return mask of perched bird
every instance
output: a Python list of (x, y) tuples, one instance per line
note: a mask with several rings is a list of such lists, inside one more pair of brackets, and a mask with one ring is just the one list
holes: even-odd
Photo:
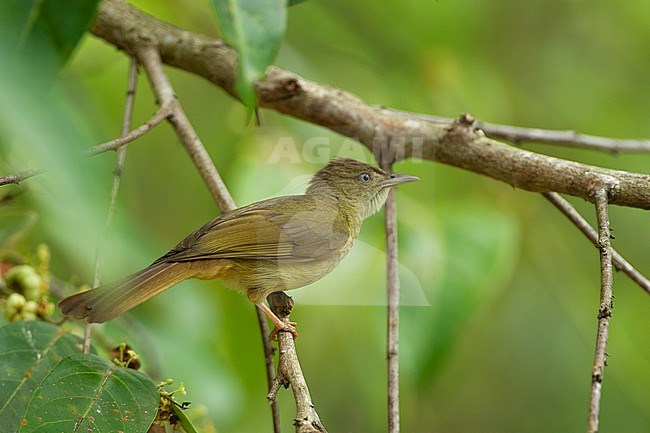
[(171, 286), (189, 278), (206, 279), (220, 279), (230, 288), (244, 292), (275, 324), (276, 329), (295, 333), (294, 325), (280, 320), (263, 302), (268, 295), (274, 292), (300, 288), (318, 280), (335, 268), (350, 250), (359, 233), (362, 221), (380, 209), (386, 200), (389, 187), (418, 180), (415, 176), (389, 173), (372, 165), (350, 159), (335, 159), (314, 175), (305, 194), (267, 199), (227, 212), (210, 221), (188, 236), (172, 249), (149, 266), (121, 280), (64, 298), (58, 305), (64, 315), (75, 318), (86, 318), (88, 322), (105, 322), (138, 305)]

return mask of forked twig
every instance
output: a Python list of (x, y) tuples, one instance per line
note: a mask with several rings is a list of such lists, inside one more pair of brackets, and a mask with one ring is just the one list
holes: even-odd
[[(591, 226), (578, 212), (572, 205), (558, 194), (554, 192), (547, 192), (541, 194), (561, 211), (597, 248), (598, 246), (598, 233)], [(614, 265), (616, 270), (624, 272), (631, 279), (639, 285), (646, 293), (650, 294), (650, 281), (627, 261), (622, 255), (612, 248), (612, 256)]]
[(598, 433), (600, 405), (602, 393), (602, 385), (607, 353), (606, 352), (609, 334), (609, 329), (613, 306), (613, 295), (612, 288), (613, 284), (612, 259), (608, 206), (608, 187), (599, 187), (594, 193), (595, 202), (598, 225), (598, 243), (600, 254), (601, 281), (600, 300), (598, 315), (598, 329), (592, 375), (588, 422), (588, 433)]
[(163, 121), (172, 114), (173, 110), (170, 105), (162, 105), (149, 120), (137, 128), (125, 134), (120, 137), (95, 146), (89, 149), (88, 154), (95, 155), (109, 151), (120, 149), (127, 144), (141, 137)]

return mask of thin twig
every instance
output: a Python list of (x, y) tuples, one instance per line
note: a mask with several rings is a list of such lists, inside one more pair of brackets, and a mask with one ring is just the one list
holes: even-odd
[[(276, 400), (278, 390), (282, 386), (291, 386), (296, 404), (296, 416), (294, 423), (296, 433), (328, 433), (322, 424), (312, 402), (308, 387), (301, 369), (292, 334), (287, 332), (278, 332), (278, 339), (279, 352), (278, 361), (278, 372), (267, 398), (271, 401)], [(276, 292), (267, 297), (271, 310), (282, 320), (288, 323), (294, 300), (283, 292)]]
[[(170, 81), (164, 70), (160, 55), (154, 47), (146, 47), (138, 50), (137, 57), (144, 68), (151, 83), (154, 92), (161, 107), (167, 107), (172, 111), (166, 117), (173, 126), (212, 195), (219, 209), (223, 212), (235, 209), (236, 205), (203, 144), (195, 131), (177, 99)], [(273, 349), (268, 337), (269, 333), (264, 314), (255, 306), (256, 312), (260, 326), (265, 354), (272, 353)], [(265, 355), (265, 360), (268, 385), (269, 389), (272, 387), (274, 376), (272, 359)], [(274, 428), (279, 430), (279, 413), (278, 404), (271, 406)]]
[[(102, 256), (105, 239), (114, 216), (116, 209), (116, 205), (120, 187), (121, 175), (124, 168), (127, 149), (126, 142), (119, 148), (115, 166), (113, 180), (104, 228), (96, 249), (95, 260), (93, 287), (98, 287), (101, 282)], [(121, 131), (122, 139), (128, 135), (131, 128), (138, 77), (138, 64), (135, 57), (131, 57), (125, 102), (125, 106)], [(84, 338), (84, 350), (89, 349), (90, 343), (92, 323), (87, 323)]]
[(23, 181), (27, 179), (42, 173), (46, 170), (35, 168), (31, 169), (25, 170), (20, 172), (1, 177), (0, 178), (0, 186), (12, 184), (18, 184)]
[(165, 105), (160, 107), (150, 119), (142, 125), (135, 129), (120, 137), (95, 146), (88, 150), (89, 154), (94, 155), (121, 148), (127, 144), (144, 135), (172, 114), (173, 108), (169, 105)]
[[(517, 144), (522, 144), (526, 142), (531, 142), (562, 145), (579, 148), (592, 149), (613, 153), (632, 152), (650, 152), (650, 139), (617, 139), (585, 134), (572, 130), (551, 130), (536, 128), (519, 127), (515, 126), (490, 123), (477, 120), (474, 125), (483, 131), (488, 137), (505, 140)], [(389, 111), (427, 122), (450, 125), (456, 119), (389, 109)]]
[[(258, 323), (259, 323), (264, 353), (268, 390), (269, 394), (273, 391), (274, 381), (276, 377), (274, 369), (274, 361), (273, 363), (274, 352), (273, 347), (269, 339), (269, 329), (265, 315), (256, 307)], [(272, 414), (273, 428), (273, 433), (280, 433), (281, 431), (279, 405), (276, 398), (270, 400)]]
[(91, 341), (93, 326), (91, 323), (87, 323), (84, 329), (83, 348), (83, 353), (86, 354), (90, 353)]
[[(561, 211), (598, 249), (598, 234), (570, 203), (563, 198), (559, 194), (552, 192), (541, 193), (542, 195)], [(650, 281), (627, 261), (623, 256), (614, 249), (612, 249), (612, 257), (614, 265), (617, 271), (622, 271), (632, 280), (640, 286), (646, 293), (650, 294)]]
[[(95, 155), (114, 150), (118, 150), (129, 143), (144, 135), (172, 114), (174, 108), (168, 104), (160, 107), (150, 119), (142, 125), (135, 129), (117, 138), (101, 144), (91, 147), (87, 152), (91, 155)], [(34, 168), (17, 173), (5, 176), (0, 178), (0, 186), (11, 184), (16, 184), (46, 171), (42, 169)], [(123, 158), (118, 155), (118, 159)]]
[(598, 225), (598, 242), (600, 254), (601, 284), (600, 301), (598, 316), (598, 330), (592, 375), (588, 423), (588, 433), (598, 433), (600, 405), (602, 393), (602, 385), (607, 353), (606, 352), (608, 340), (610, 323), (613, 307), (613, 295), (612, 290), (613, 284), (611, 243), (608, 210), (608, 187), (600, 187), (594, 192)]
[[(94, 275), (94, 287), (99, 286), (101, 278), (101, 272), (102, 252), (103, 246), (107, 232), (112, 222), (116, 209), (116, 204), (120, 186), (122, 172), (125, 164), (127, 147), (126, 143), (118, 149), (114, 172), (113, 181), (106, 217), (104, 228), (96, 253)], [(121, 139), (127, 136), (131, 127), (133, 110), (137, 85), (138, 65), (136, 59), (132, 57), (129, 71), (124, 113), (121, 131)]]
[[(399, 372), (399, 309), (400, 287), (397, 254), (397, 216), (394, 189), (390, 189), (385, 206), (385, 232), (387, 253), (387, 300), (388, 304), (387, 313), (387, 372), (388, 380), (387, 384), (388, 406), (388, 433), (399, 433), (400, 429)], [(391, 171), (391, 164), (381, 164), (385, 170)]]

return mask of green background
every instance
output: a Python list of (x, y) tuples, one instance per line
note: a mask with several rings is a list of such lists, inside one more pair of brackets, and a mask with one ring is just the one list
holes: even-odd
[[(420, 160), (398, 163), (396, 170), (421, 176), (421, 182), (400, 187), (398, 205), (404, 307), (401, 311), (402, 425), (408, 432), (524, 432), (575, 431), (585, 428), (596, 327), (599, 282), (597, 250), (540, 196), (458, 169)], [(615, 4), (604, 1), (311, 1), (290, 8), (287, 34), (276, 63), (308, 79), (348, 90), (372, 104), (451, 117), (467, 111), (484, 121), (552, 129), (572, 129), (612, 137), (649, 137), (650, 2), (638, 0)], [(20, 186), (26, 193), (0, 207), (1, 218), (35, 212), (39, 220), (26, 239), (8, 246), (25, 252), (45, 241), (53, 251), (53, 270), (60, 278), (91, 282), (95, 250), (102, 233), (112, 178), (113, 153), (87, 159), (74, 158), (78, 151), (119, 136), (128, 64), (127, 56), (101, 41), (87, 35), (52, 88), (25, 70), (20, 76), (1, 69), (0, 171), (3, 175), (41, 164), (57, 168)], [(262, 353), (253, 307), (241, 296), (214, 282), (184, 282), (133, 311), (130, 318), (104, 326), (117, 341), (125, 339), (143, 356), (145, 367), (155, 376), (185, 382), (192, 404), (221, 432), (270, 431)], [(354, 251), (334, 273), (313, 286), (292, 293), (298, 302), (292, 317), (299, 323), (298, 353), (318, 412), (329, 431), (378, 432), (386, 430), (383, 220), (379, 214), (367, 221)], [(246, 126), (246, 109), (208, 81), (168, 68), (178, 96), (238, 204), (302, 190), (309, 176), (334, 155), (370, 158), (361, 147), (326, 130), (262, 109), (262, 127)], [(104, 282), (143, 268), (218, 211), (171, 128), (164, 124), (130, 146), (116, 218), (105, 239)], [(650, 299), (622, 274), (615, 275), (615, 305), (602, 405), (601, 432), (637, 432), (650, 430)], [(644, 272), (649, 273), (650, 222), (646, 211), (612, 207), (613, 245)], [(159, 18), (196, 32), (219, 35), (208, 2), (134, 1), (135, 5)], [(614, 155), (547, 145), (525, 145), (528, 149), (588, 163), (648, 174), (649, 155)], [(134, 125), (142, 124), (156, 109), (144, 75), (140, 77)], [(280, 392), (283, 424), (288, 431), (295, 413), (290, 391)], [(300, 162), (273, 161), (274, 150), (295, 143)], [(593, 223), (593, 210), (589, 202), (570, 200)]]

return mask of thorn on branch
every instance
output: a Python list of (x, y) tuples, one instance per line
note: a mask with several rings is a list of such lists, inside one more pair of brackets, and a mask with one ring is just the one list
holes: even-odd
[(472, 115), (468, 113), (462, 113), (458, 119), (457, 118), (457, 123), (465, 126), (470, 127), (475, 125), (476, 120), (475, 116)]
[(447, 129), (444, 138), (447, 141), (458, 144), (469, 142), (476, 138), (474, 135), (484, 136), (483, 131), (476, 127), (476, 118), (472, 115), (468, 113), (462, 113)]

